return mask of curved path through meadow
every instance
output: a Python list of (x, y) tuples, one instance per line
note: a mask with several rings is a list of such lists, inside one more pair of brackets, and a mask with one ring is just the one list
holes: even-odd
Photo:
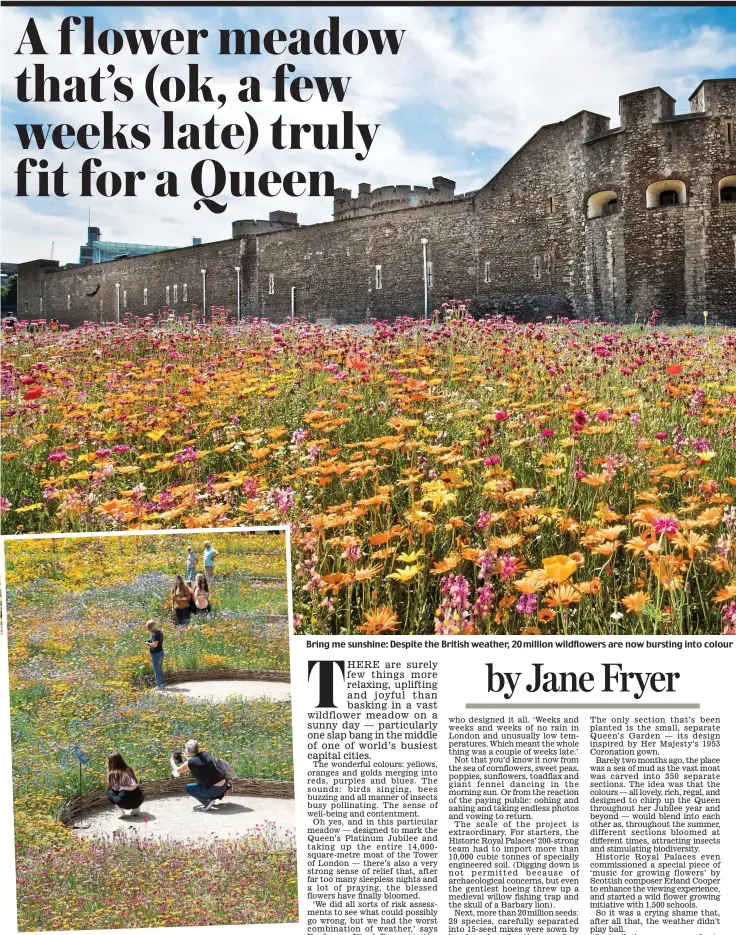
[(267, 698), (278, 701), (290, 700), (291, 694), (290, 683), (260, 680), (205, 680), (169, 684), (165, 691), (160, 692), (162, 697), (174, 697), (181, 696), (195, 700), (203, 700), (215, 703), (223, 702), (230, 698), (248, 699)]
[(141, 816), (118, 818), (114, 806), (97, 808), (79, 817), (84, 828), (75, 828), (74, 832), (78, 837), (99, 839), (120, 836), (190, 842), (202, 839), (237, 839), (259, 832), (267, 837), (275, 846), (293, 840), (295, 829), (295, 808), (294, 799), (231, 794), (204, 813), (196, 800), (187, 795), (146, 797), (141, 809)]
[[(80, 816), (74, 831), (78, 837), (100, 839), (114, 837), (157, 839), (190, 842), (206, 839), (235, 839), (257, 834), (264, 835), (273, 847), (293, 843), (295, 831), (295, 810), (293, 798), (231, 794), (218, 802), (207, 812), (203, 812), (198, 802), (188, 795), (154, 795), (145, 799), (140, 815), (120, 818), (114, 806), (97, 807)], [(261, 680), (236, 680), (216, 679), (168, 684), (165, 691), (155, 693), (163, 698), (185, 698), (219, 704), (230, 698), (245, 699), (269, 698), (278, 701), (289, 700), (291, 695), (290, 683)]]

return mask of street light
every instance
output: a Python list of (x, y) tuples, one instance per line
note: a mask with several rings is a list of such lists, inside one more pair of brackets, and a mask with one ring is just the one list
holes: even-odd
[(241, 312), (241, 289), (240, 284), (241, 270), (240, 266), (234, 266), (237, 276), (237, 323), (240, 324)]
[(115, 284), (116, 292), (117, 318), (117, 324), (120, 324), (120, 290), (121, 286), (119, 282)]
[(421, 242), (423, 249), (423, 269), (424, 291), (424, 320), (428, 320), (428, 287), (427, 264), (427, 252), (428, 238), (421, 238)]
[(202, 291), (203, 297), (202, 302), (203, 322), (206, 321), (206, 269), (202, 269), (200, 270), (202, 277)]

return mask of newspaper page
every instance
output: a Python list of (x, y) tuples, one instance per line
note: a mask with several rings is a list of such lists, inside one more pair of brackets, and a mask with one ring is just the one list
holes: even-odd
[(726, 790), (734, 751), (732, 728), (721, 707), (728, 693), (731, 641), (719, 638), (678, 640), (652, 637), (641, 639), (482, 640), (477, 639), (294, 640), (292, 655), (293, 680), (309, 702), (295, 711), (295, 732), (307, 740), (299, 778), (303, 875), (300, 884), (309, 933), (535, 933), (625, 933), (663, 931), (716, 931), (734, 917), (734, 902), (727, 878), (733, 859), (734, 810)]
[(2, 248), (0, 531), (0, 740), (5, 757), (0, 834), (5, 929), (12, 932), (236, 929), (259, 935), (646, 935), (687, 926), (698, 935), (734, 930), (731, 678), (736, 598), (736, 14), (730, 5), (601, 7), (414, 3), (295, 3), (1, 0)]

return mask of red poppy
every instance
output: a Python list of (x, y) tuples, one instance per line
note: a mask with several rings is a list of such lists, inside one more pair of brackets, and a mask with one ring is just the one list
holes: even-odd
[(683, 364), (672, 364), (667, 367), (668, 374), (673, 376), (678, 375), (682, 372), (683, 368)]
[(40, 397), (43, 392), (43, 387), (36, 385), (28, 389), (24, 394), (24, 400), (27, 401), (34, 400)]

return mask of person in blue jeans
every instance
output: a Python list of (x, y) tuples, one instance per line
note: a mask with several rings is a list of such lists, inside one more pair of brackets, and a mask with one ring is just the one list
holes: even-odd
[(208, 540), (204, 544), (203, 559), (206, 579), (210, 585), (214, 582), (215, 566), (215, 558), (219, 553)]
[(176, 778), (189, 770), (196, 781), (186, 784), (186, 792), (200, 803), (203, 811), (209, 811), (216, 800), (223, 798), (230, 789), (230, 785), (224, 773), (217, 768), (212, 757), (207, 753), (199, 748), (197, 741), (192, 739), (187, 742), (183, 756), (171, 758), (172, 773)]
[(187, 550), (186, 567), (186, 581), (195, 581), (197, 574), (196, 567), (197, 569), (197, 555), (193, 548), (190, 545)]
[(149, 620), (145, 626), (151, 636), (146, 641), (149, 646), (150, 655), (153, 668), (156, 688), (161, 689), (165, 689), (165, 681), (163, 673), (164, 651), (163, 646), (164, 638), (163, 633), (154, 620)]

